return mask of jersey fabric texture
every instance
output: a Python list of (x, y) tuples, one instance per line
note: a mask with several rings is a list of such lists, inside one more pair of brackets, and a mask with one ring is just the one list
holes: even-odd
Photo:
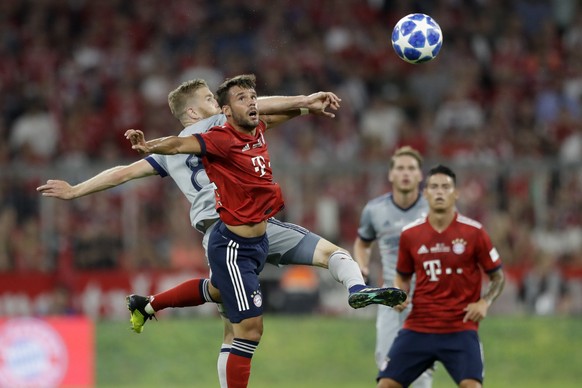
[[(216, 204), (214, 196), (214, 187), (211, 183), (204, 168), (201, 158), (195, 155), (180, 154), (172, 155), (163, 155), (153, 154), (146, 157), (145, 159), (157, 172), (162, 177), (170, 176), (191, 204), (190, 211), (190, 218), (192, 226), (204, 233), (206, 221), (215, 220), (219, 218), (216, 208)], [(222, 113), (200, 121), (185, 128), (180, 132), (179, 136), (183, 137), (190, 136), (197, 133), (203, 133), (215, 126), (224, 124), (227, 120)]]
[(492, 245), (490, 238), (480, 223), (457, 213), (451, 224), (441, 233), (434, 230), (426, 217), (406, 226), (401, 235), (397, 271), (404, 275), (416, 275), (416, 288), (412, 299), (413, 309), (404, 324), (404, 328), (427, 333), (448, 333), (466, 330), (477, 330), (479, 323), (471, 321), (463, 323), (464, 309), (468, 304), (478, 301), (481, 297), (482, 271), (492, 272), (502, 267), (501, 259), (497, 251)]
[(194, 134), (200, 142), (202, 150), (200, 154), (207, 174), (216, 187), (215, 192), (216, 208), (222, 221), (230, 225), (239, 225), (259, 223), (273, 216), (284, 207), (283, 196), (279, 185), (273, 181), (273, 177), (267, 145), (263, 135), (266, 128), (265, 122), (260, 121), (253, 135), (239, 132), (228, 123), (212, 128), (208, 132), (201, 134)]
[(368, 242), (378, 241), (379, 252), (381, 257), (383, 273), (383, 281), (385, 286), (393, 286), (395, 275), (400, 235), (403, 227), (408, 224), (419, 218), (425, 217), (428, 212), (428, 205), (424, 197), (419, 196), (412, 206), (405, 209), (400, 207), (394, 202), (392, 193), (387, 193), (369, 201), (362, 211), (358, 231), (358, 235), (363, 241)]

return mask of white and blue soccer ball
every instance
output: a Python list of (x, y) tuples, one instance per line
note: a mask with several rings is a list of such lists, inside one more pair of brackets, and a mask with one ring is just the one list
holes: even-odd
[(433, 60), (438, 54), (442, 46), (442, 31), (436, 21), (428, 15), (420, 13), (416, 13), (407, 15), (398, 21), (393, 30), (392, 35), (392, 44), (395, 51), (400, 58), (409, 63), (416, 64), (427, 62)]

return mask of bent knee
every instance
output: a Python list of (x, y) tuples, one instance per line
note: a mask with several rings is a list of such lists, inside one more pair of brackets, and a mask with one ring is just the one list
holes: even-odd
[(328, 268), (330, 256), (335, 252), (340, 251), (350, 255), (349, 252), (332, 243), (329, 241), (322, 238), (318, 243), (315, 250), (312, 265), (324, 268)]

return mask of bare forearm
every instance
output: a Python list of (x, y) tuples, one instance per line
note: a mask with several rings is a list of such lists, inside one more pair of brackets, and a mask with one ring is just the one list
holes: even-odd
[(199, 154), (201, 151), (200, 143), (195, 136), (180, 137), (176, 136), (169, 136), (167, 137), (159, 138), (148, 141), (145, 144), (145, 148), (142, 148), (143, 151), (151, 153), (168, 155), (181, 154)]
[(307, 96), (301, 95), (296, 96), (277, 96), (263, 97), (259, 98), (258, 102), (259, 110), (262, 114), (275, 114), (291, 110), (297, 110), (296, 116), (299, 114), (299, 108), (304, 107), (308, 104)]
[(485, 293), (482, 298), (490, 305), (501, 293), (504, 287), (505, 279), (503, 271), (500, 269), (489, 275), (490, 282), (486, 292)]
[(108, 189), (119, 185), (125, 182), (117, 172), (118, 172), (124, 168), (124, 166), (117, 166), (104, 171), (93, 177), (72, 187), (72, 193), (74, 198), (82, 197), (83, 196)]
[(171, 155), (179, 153), (180, 141), (177, 136), (169, 136), (165, 137), (153, 139), (146, 142), (147, 151), (151, 153), (160, 154)]
[(268, 128), (272, 128), (289, 120), (300, 115), (301, 113), (300, 109), (294, 109), (284, 113), (276, 114), (271, 114), (261, 115), (261, 119), (267, 124)]
[(411, 280), (412, 276), (405, 276), (399, 273), (396, 273), (395, 281), (394, 282), (394, 286), (408, 293), (410, 292)]
[(145, 160), (141, 160), (126, 166), (117, 166), (104, 171), (89, 179), (76, 185), (72, 186), (66, 181), (55, 179), (50, 179), (44, 184), (35, 189), (45, 197), (51, 197), (66, 200), (74, 199), (80, 197), (108, 189), (117, 186), (130, 180), (153, 175), (157, 173), (155, 169)]
[(364, 242), (360, 238), (356, 238), (354, 245), (354, 254), (355, 258), (363, 272), (367, 274), (368, 273), (369, 265), (371, 254), (371, 244)]
[(155, 175), (156, 172), (146, 161), (142, 160), (129, 165), (117, 166), (103, 171), (95, 176), (72, 187), (73, 198), (81, 197), (87, 195), (112, 188), (131, 180), (148, 176)]

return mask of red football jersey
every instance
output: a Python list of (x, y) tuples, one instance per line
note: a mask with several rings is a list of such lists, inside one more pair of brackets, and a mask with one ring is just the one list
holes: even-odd
[(501, 260), (489, 237), (480, 223), (464, 216), (457, 214), (450, 226), (441, 233), (436, 232), (426, 218), (420, 219), (404, 227), (400, 238), (397, 271), (405, 275), (416, 274), (416, 285), (412, 299), (413, 309), (404, 324), (404, 328), (427, 333), (447, 333), (465, 330), (477, 330), (478, 323), (470, 321), (463, 324), (464, 309), (467, 305), (480, 299), (483, 271), (489, 272), (497, 270), (501, 265)]
[(266, 128), (264, 122), (260, 121), (254, 136), (249, 134), (244, 134), (234, 129), (229, 123), (211, 128), (208, 132), (196, 135), (201, 145), (202, 151), (200, 155), (209, 179), (215, 184), (215, 190), (216, 208), (222, 221), (230, 225), (240, 225), (261, 222), (273, 216), (284, 207), (284, 203), (280, 186), (273, 181), (272, 171), (266, 142), (263, 135)]

